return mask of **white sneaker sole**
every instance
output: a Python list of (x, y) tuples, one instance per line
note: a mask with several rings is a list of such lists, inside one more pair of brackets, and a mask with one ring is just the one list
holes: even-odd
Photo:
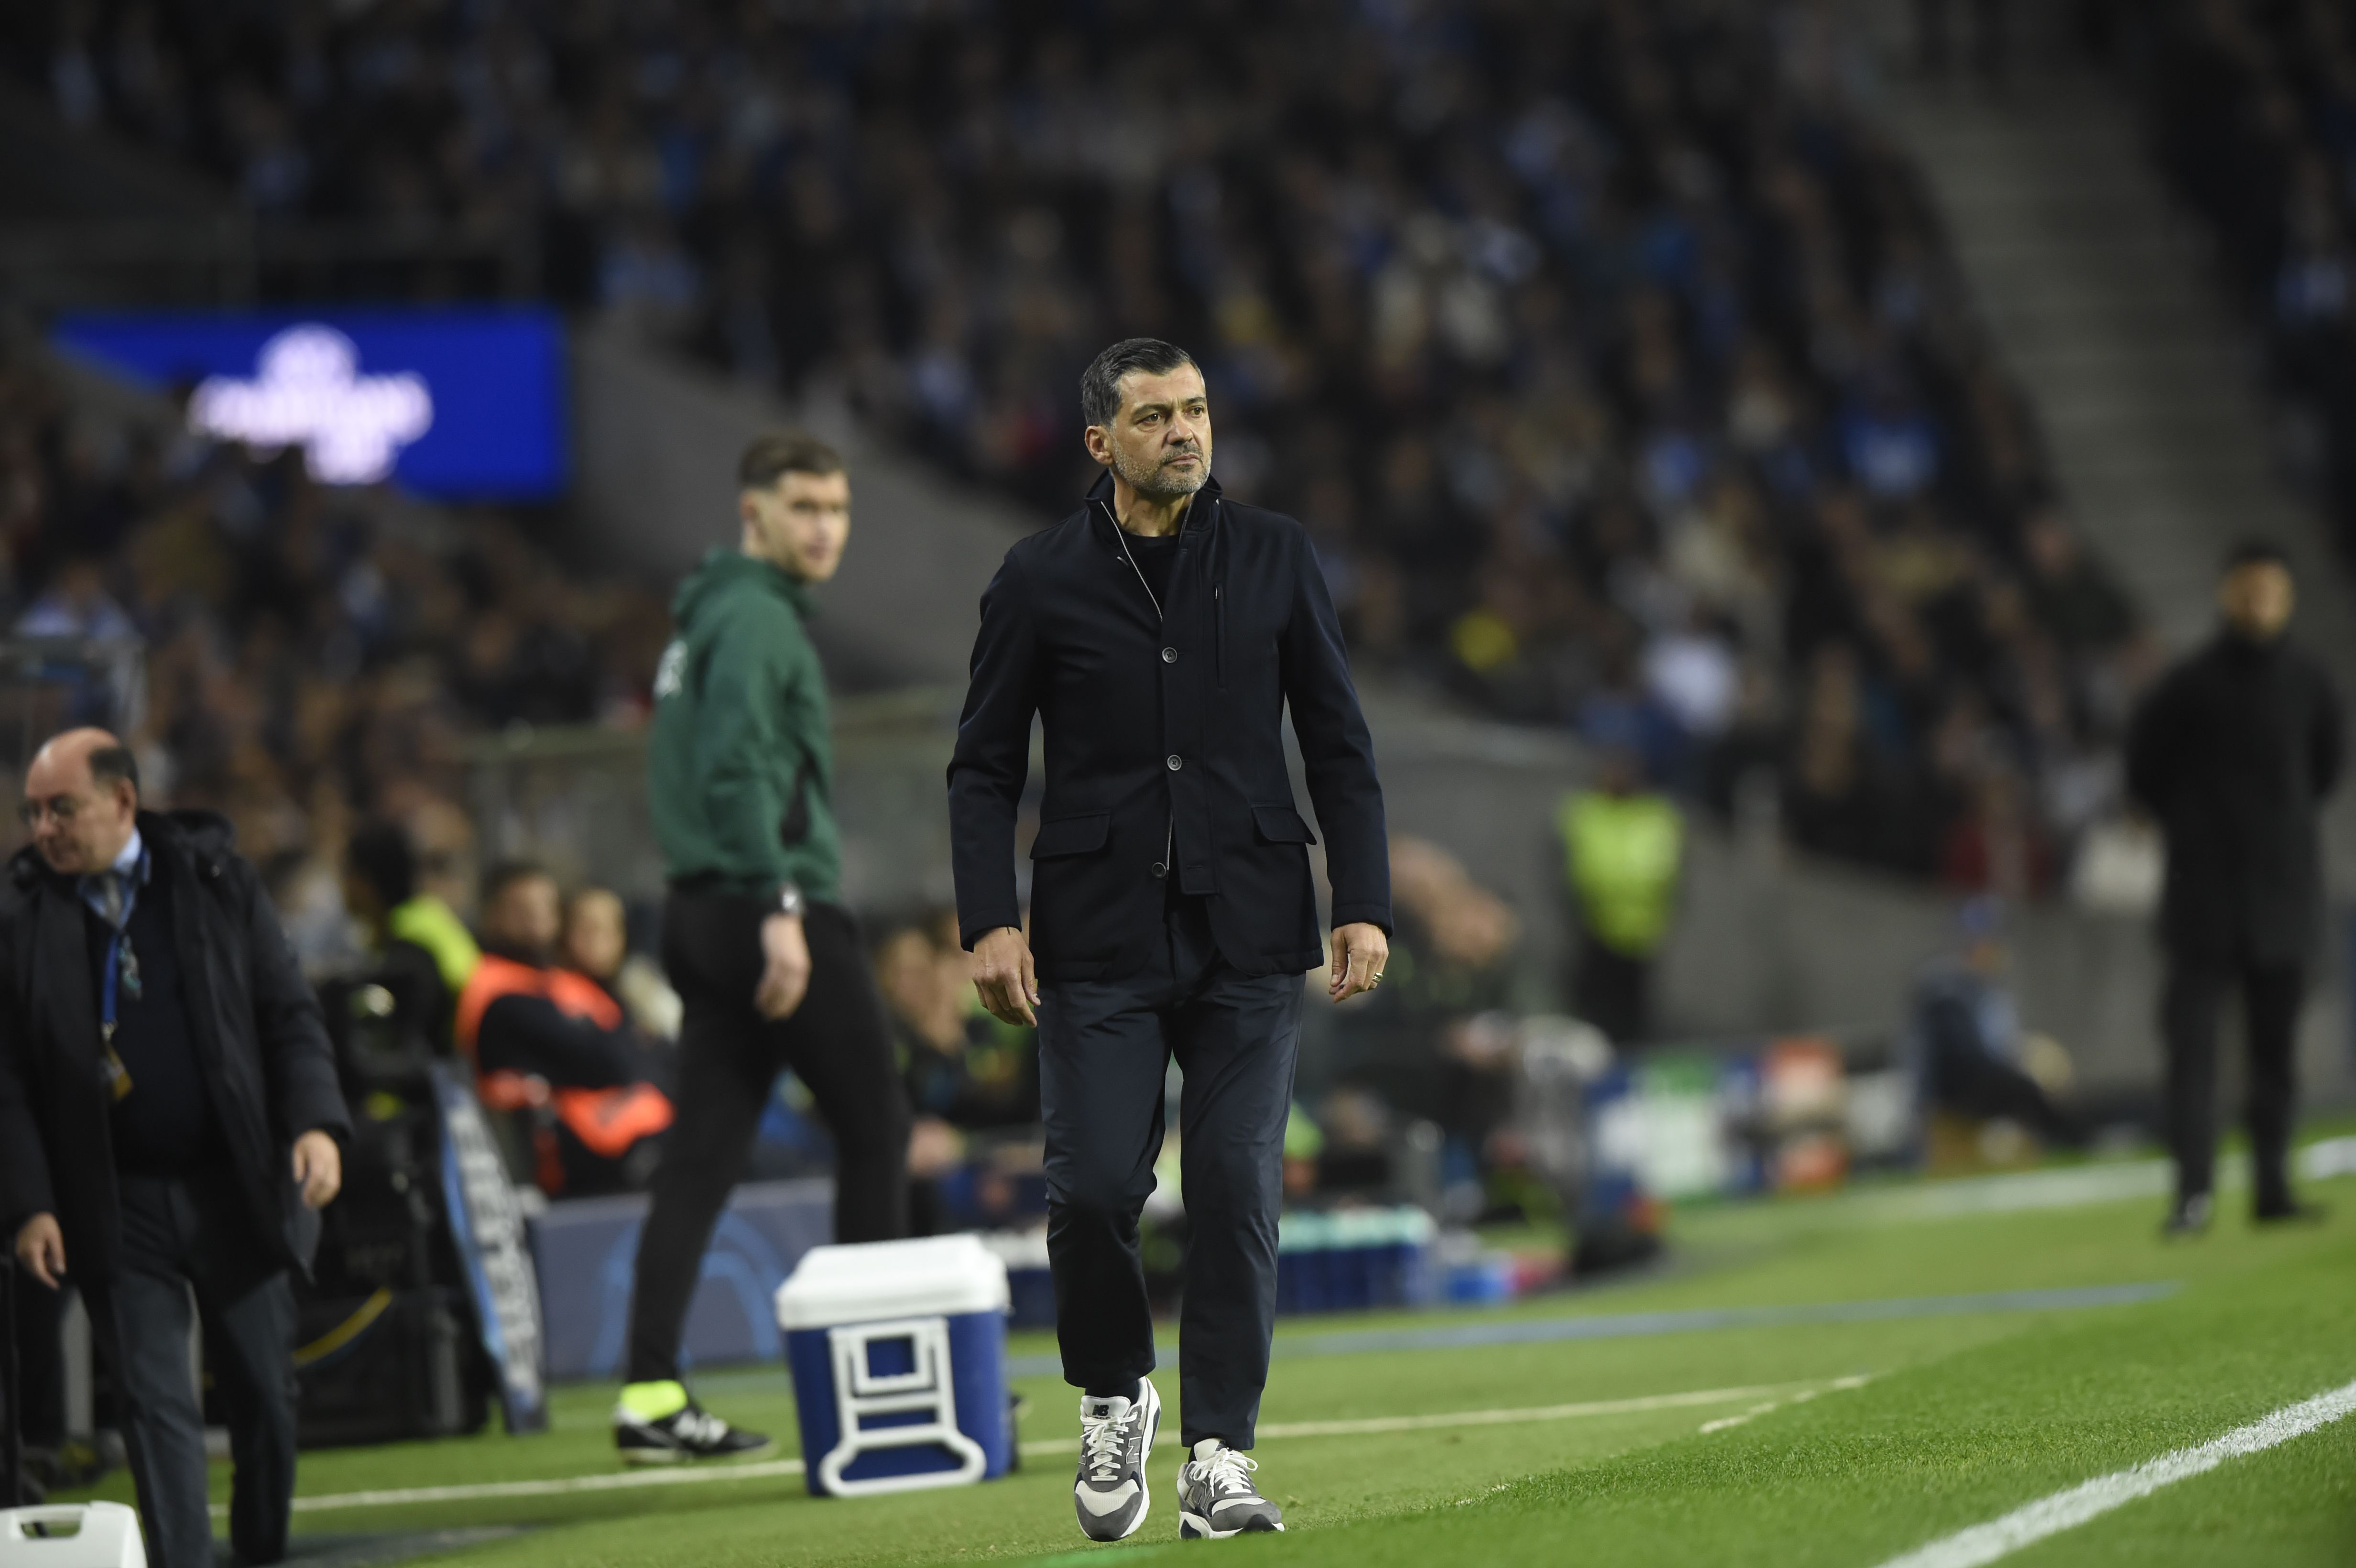
[[(1254, 1531), (1248, 1526), (1223, 1531), (1213, 1529), (1206, 1518), (1181, 1509), (1181, 1539), (1199, 1539), (1222, 1540)], [(1285, 1528), (1280, 1521), (1257, 1533), (1282, 1532)]]
[(1149, 1379), (1140, 1379), (1151, 1397), (1151, 1414), (1141, 1453), (1138, 1484), (1141, 1506), (1130, 1524), (1116, 1537), (1100, 1537), (1090, 1534), (1083, 1522), (1082, 1534), (1092, 1541), (1108, 1541), (1128, 1539), (1140, 1530), (1150, 1512), (1151, 1488), (1144, 1477), (1158, 1431), (1161, 1410), (1161, 1402)]
[(771, 1442), (724, 1456), (699, 1456), (682, 1448), (669, 1447), (630, 1447), (618, 1449), (622, 1463), (631, 1467), (656, 1467), (694, 1464), (731, 1465), (765, 1458), (776, 1453), (776, 1443)]

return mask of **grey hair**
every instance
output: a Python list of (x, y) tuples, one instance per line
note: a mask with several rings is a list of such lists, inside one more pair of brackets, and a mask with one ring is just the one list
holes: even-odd
[(1110, 426), (1120, 408), (1119, 380), (1131, 370), (1161, 375), (1196, 362), (1187, 351), (1163, 340), (1147, 337), (1133, 337), (1115, 343), (1102, 351), (1084, 372), (1080, 381), (1081, 407), (1088, 426)]
[(128, 747), (118, 742), (93, 749), (89, 757), (89, 765), (93, 785), (102, 794), (110, 791), (114, 784), (120, 782), (129, 782), (136, 795), (140, 788), (139, 773), (135, 755)]

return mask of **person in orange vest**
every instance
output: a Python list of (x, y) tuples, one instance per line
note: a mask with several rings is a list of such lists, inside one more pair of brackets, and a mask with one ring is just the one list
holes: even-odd
[(478, 1093), (488, 1109), (523, 1114), (532, 1127), (536, 1182), (552, 1196), (643, 1188), (659, 1157), (659, 1136), (674, 1119), (671, 1103), (660, 1085), (666, 1065), (646, 1044), (612, 996), (587, 976), (557, 966), (553, 957), (561, 929), (561, 902), (555, 880), (545, 869), (530, 862), (510, 861), (493, 868), (486, 876), (481, 897), (480, 933), (483, 956), (458, 998), (454, 1030), (456, 1045), (477, 1068)]

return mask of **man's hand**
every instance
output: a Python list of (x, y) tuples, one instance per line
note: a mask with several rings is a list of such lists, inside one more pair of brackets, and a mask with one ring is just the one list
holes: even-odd
[(341, 1189), (340, 1149), (331, 1135), (316, 1129), (305, 1133), (294, 1141), (292, 1153), (293, 1174), (301, 1186), (303, 1201), (307, 1208), (316, 1211), (330, 1203)]
[(1387, 965), (1388, 940), (1379, 927), (1364, 922), (1337, 926), (1332, 933), (1329, 996), (1337, 1003), (1374, 989)]
[(801, 917), (774, 912), (764, 919), (760, 935), (766, 965), (755, 994), (755, 1006), (763, 1018), (774, 1021), (788, 1019), (803, 1001), (810, 978), (811, 963)]
[(67, 1268), (61, 1230), (53, 1213), (43, 1212), (33, 1215), (21, 1227), (15, 1240), (16, 1255), (26, 1269), (48, 1288), (57, 1289)]
[(1036, 1027), (1035, 1008), (1040, 1000), (1033, 955), (1022, 930), (1010, 926), (990, 932), (973, 948), (973, 976), (983, 1005), (991, 1014), (1005, 1023)]

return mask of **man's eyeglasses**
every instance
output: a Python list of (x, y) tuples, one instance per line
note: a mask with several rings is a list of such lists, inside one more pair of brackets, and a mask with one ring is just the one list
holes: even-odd
[(70, 824), (85, 803), (72, 795), (59, 795), (45, 801), (32, 798), (22, 800), (17, 808), (18, 818), (27, 827), (37, 827), (45, 816), (54, 817), (60, 825)]

